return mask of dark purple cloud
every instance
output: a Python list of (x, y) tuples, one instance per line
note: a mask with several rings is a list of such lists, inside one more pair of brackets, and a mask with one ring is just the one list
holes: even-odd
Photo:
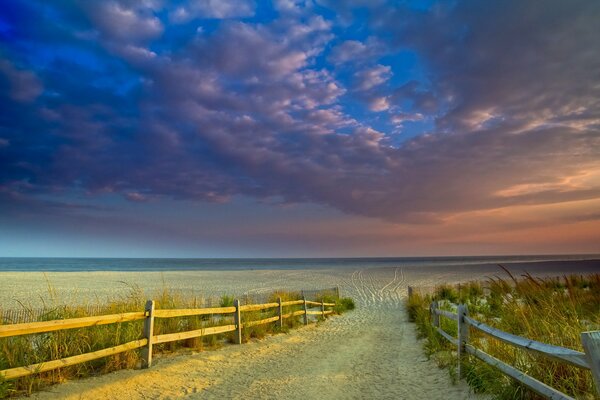
[[(299, 2), (278, 2), (271, 15), (260, 17), (256, 4), (203, 1), (185, 3), (112, 1), (47, 4), (24, 1), (33, 24), (22, 24), (21, 11), (3, 16), (0, 70), (0, 195), (6, 204), (77, 189), (89, 193), (116, 193), (133, 202), (147, 202), (159, 197), (224, 203), (237, 194), (289, 203), (308, 202), (324, 204), (347, 213), (409, 223), (440, 221), (454, 213), (526, 204), (547, 204), (600, 197), (600, 183), (594, 177), (600, 169), (600, 54), (597, 50), (599, 7), (595, 2), (440, 2), (425, 10), (364, 3), (357, 5), (368, 17), (362, 17), (347, 5), (334, 16), (335, 5), (306, 5)], [(416, 137), (398, 142), (392, 132), (409, 123), (430, 122)], [(422, 70), (415, 74), (401, 62), (405, 50), (417, 54)], [(351, 24), (362, 34), (355, 36), (341, 34)]]
[(11, 99), (17, 102), (30, 102), (35, 100), (41, 93), (43, 89), (41, 84), (33, 72), (19, 70), (12, 64), (8, 61), (4, 60), (0, 62), (0, 75), (2, 75), (5, 81), (3, 86), (8, 93)]

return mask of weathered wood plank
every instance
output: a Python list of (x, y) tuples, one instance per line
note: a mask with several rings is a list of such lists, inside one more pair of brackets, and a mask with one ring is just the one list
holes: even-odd
[(266, 303), (264, 304), (258, 304), (246, 305), (240, 306), (240, 310), (243, 311), (257, 311), (265, 309), (274, 308), (279, 306), (279, 303)]
[(146, 318), (143, 311), (126, 313), (98, 316), (46, 321), (14, 324), (0, 325), (0, 337), (7, 337), (60, 330), (79, 328), (107, 324), (140, 320)]
[(234, 305), (235, 309), (234, 318), (235, 329), (236, 333), (234, 338), (234, 342), (237, 344), (242, 344), (242, 323), (240, 305), (239, 299), (234, 299)]
[(320, 311), (316, 311), (308, 310), (307, 313), (307, 315), (322, 315), (322, 312)]
[(435, 309), (435, 312), (437, 315), (441, 315), (445, 317), (453, 320), (458, 321), (458, 317), (457, 314), (451, 312), (446, 310), (439, 309)]
[[(319, 306), (319, 307), (324, 304), (324, 305), (328, 307), (332, 307), (335, 306), (335, 303), (325, 303), (318, 301), (314, 301), (306, 300), (306, 304), (313, 306)], [(300, 302), (297, 304), (302, 304), (302, 300), (296, 300)]]
[(324, 314), (325, 315), (331, 314), (335, 311), (331, 310), (327, 310), (329, 311), (325, 311)]
[(245, 328), (268, 323), (273, 322), (279, 321), (280, 317), (278, 315), (276, 316), (259, 320), (255, 321), (249, 321), (243, 324), (244, 329)]
[(435, 327), (438, 333), (455, 345), (458, 345), (458, 340), (450, 335), (439, 327)]
[(438, 308), (438, 303), (437, 301), (433, 301), (430, 306), (430, 313), (432, 317), (432, 323), (434, 327), (439, 327), (440, 325), (439, 316), (437, 312)]
[(464, 318), (467, 323), (477, 329), (497, 339), (502, 341), (524, 349), (536, 352), (550, 358), (568, 363), (581, 368), (590, 369), (584, 353), (554, 345), (547, 344), (505, 332), (468, 317)]
[(113, 355), (145, 346), (147, 343), (147, 339), (141, 339), (116, 346), (84, 354), (73, 356), (57, 360), (40, 363), (24, 367), (19, 367), (0, 371), (0, 376), (4, 379), (8, 380), (26, 376), (38, 373), (78, 364)]
[(484, 352), (470, 345), (465, 346), (467, 352), (471, 354), (490, 365), (498, 369), (507, 375), (518, 381), (540, 395), (553, 400), (574, 400), (574, 399), (559, 391), (528, 375)]
[(302, 314), (304, 315), (303, 319), (304, 325), (306, 325), (308, 324), (308, 320), (307, 305), (305, 297), (303, 297), (303, 309), (304, 313)]
[(146, 318), (144, 322), (144, 328), (143, 332), (144, 336), (147, 340), (146, 346), (142, 348), (141, 352), (142, 368), (150, 368), (152, 364), (152, 356), (153, 344), (152, 342), (154, 334), (154, 322), (155, 302), (152, 300), (148, 300), (145, 306), (145, 312)]
[(457, 347), (458, 363), (457, 367), (459, 379), (464, 377), (464, 371), (462, 367), (463, 356), (466, 352), (465, 347), (468, 341), (469, 337), (469, 326), (465, 320), (468, 315), (468, 306), (465, 304), (459, 304), (457, 310)]
[(278, 315), (278, 324), (279, 328), (282, 328), (283, 326), (283, 309), (281, 297), (278, 297), (278, 311), (277, 309)]
[(581, 339), (585, 352), (586, 358), (588, 362), (593, 375), (597, 392), (600, 396), (600, 331), (592, 331), (590, 332), (585, 332), (581, 333)]
[(304, 301), (302, 300), (294, 300), (290, 301), (282, 302), (282, 306), (286, 306), (299, 305), (304, 303)]
[(181, 317), (201, 315), (214, 314), (230, 314), (235, 313), (236, 310), (235, 307), (217, 307), (213, 308), (207, 308), (185, 309), (163, 309), (155, 310), (155, 318), (168, 318)]
[[(306, 312), (303, 310), (299, 310), (294, 312), (288, 313), (283, 315), (282, 318), (287, 318), (295, 316), (303, 315)], [(320, 312), (319, 313), (320, 315)]]
[(311, 305), (318, 306), (320, 307), (322, 303), (320, 302), (312, 301), (308, 301), (308, 300), (306, 301), (307, 305)]
[(167, 334), (158, 335), (153, 337), (153, 344), (157, 344), (175, 341), (188, 339), (222, 333), (233, 331), (237, 329), (236, 325), (225, 325), (223, 326), (211, 327), (194, 330), (190, 331)]

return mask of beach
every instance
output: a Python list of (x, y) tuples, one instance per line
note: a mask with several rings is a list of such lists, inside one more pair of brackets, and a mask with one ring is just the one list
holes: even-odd
[(600, 275), (600, 1), (496, 1), (100, 0), (54, 1), (4, 1), (0, 19), (0, 349), (0, 398), (65, 399), (480, 399), (482, 392), (499, 399), (564, 398), (591, 399), (600, 396)]
[[(45, 306), (68, 304), (97, 304), (126, 296), (134, 290), (140, 290), (150, 299), (165, 288), (182, 295), (203, 298), (219, 297), (223, 295), (243, 296), (267, 294), (279, 289), (292, 290), (308, 290), (339, 287), (343, 295), (351, 296), (364, 305), (382, 301), (378, 290), (371, 294), (367, 288), (371, 286), (384, 288), (382, 294), (387, 293), (398, 299), (405, 295), (407, 286), (430, 288), (441, 283), (455, 283), (473, 280), (485, 280), (496, 276), (509, 277), (496, 263), (482, 264), (424, 266), (410, 265), (399, 265), (395, 267), (372, 267), (366, 262), (359, 267), (275, 269), (141, 271), (75, 271), (69, 272), (45, 271), (0, 271), (0, 309), (18, 309), (24, 306), (34, 309)], [(528, 272), (534, 276), (559, 276), (572, 273), (576, 274), (598, 272), (600, 268), (600, 260), (573, 260), (565, 261), (552, 261), (503, 263), (516, 277)]]
[[(508, 276), (498, 265), (471, 265), (465, 266), (420, 268), (408, 267), (349, 269), (209, 271), (133, 272), (27, 272), (1, 272), (2, 292), (1, 304), (29, 301), (32, 306), (48, 295), (48, 283), (59, 300), (90, 302), (126, 295), (134, 284), (149, 294), (166, 287), (201, 296), (210, 296), (226, 293), (238, 295), (267, 293), (275, 289), (304, 290), (338, 286), (342, 295), (355, 298), (357, 309), (323, 322), (239, 346), (227, 345), (220, 349), (201, 352), (186, 351), (171, 355), (158, 355), (151, 370), (126, 370), (54, 386), (32, 396), (37, 399), (63, 398), (68, 399), (91, 398), (100, 399), (123, 398), (139, 399), (156, 398), (310, 398), (455, 399), (482, 398), (470, 392), (464, 380), (453, 386), (447, 371), (439, 369), (433, 360), (427, 360), (417, 339), (413, 323), (409, 323), (403, 305), (408, 286), (429, 288), (437, 284), (486, 279), (495, 276)], [(515, 263), (507, 266), (516, 276), (528, 272), (535, 276), (553, 276), (574, 273), (600, 272), (600, 261), (587, 261), (557, 261), (538, 263)]]

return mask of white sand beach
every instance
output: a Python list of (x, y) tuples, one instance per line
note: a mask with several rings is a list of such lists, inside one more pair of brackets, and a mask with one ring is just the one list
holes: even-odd
[[(171, 355), (158, 355), (151, 370), (126, 370), (54, 386), (31, 397), (37, 399), (115, 399), (231, 398), (350, 399), (456, 399), (481, 398), (471, 393), (464, 381), (453, 386), (446, 370), (440, 370), (433, 361), (427, 360), (416, 337), (413, 325), (408, 322), (403, 306), (408, 286), (431, 286), (439, 283), (481, 279), (503, 273), (497, 266), (471, 266), (467, 267), (420, 269), (409, 268), (310, 270), (148, 272), (98, 272), (48, 273), (47, 278), (60, 296), (91, 300), (126, 294), (129, 289), (122, 282), (136, 283), (149, 293), (165, 285), (198, 294), (267, 292), (276, 289), (308, 289), (339, 286), (342, 294), (356, 299), (357, 309), (317, 325), (313, 325), (242, 345), (229, 345), (214, 351), (194, 352), (188, 351)], [(17, 300), (23, 292), (43, 297), (46, 292), (46, 278), (40, 273), (22, 273), (1, 272), (2, 304)], [(598, 262), (584, 262), (527, 264), (526, 269), (536, 275), (596, 272), (600, 269)], [(518, 273), (524, 267), (515, 264), (512, 269)]]

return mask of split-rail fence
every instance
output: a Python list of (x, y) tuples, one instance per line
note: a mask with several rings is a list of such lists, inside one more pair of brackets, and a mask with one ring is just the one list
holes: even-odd
[[(304, 315), (304, 325), (308, 324), (308, 315), (314, 315), (324, 317), (332, 313), (336, 303), (309, 301), (305, 296), (302, 300), (282, 301), (280, 297), (277, 302), (258, 304), (241, 305), (239, 300), (234, 300), (234, 305), (229, 307), (194, 308), (188, 309), (156, 309), (154, 300), (147, 301), (144, 311), (47, 321), (0, 325), (0, 338), (51, 332), (55, 331), (134, 321), (144, 320), (143, 329), (143, 338), (108, 348), (87, 353), (31, 365), (0, 370), (0, 379), (10, 380), (60, 368), (74, 365), (140, 348), (142, 361), (142, 368), (149, 368), (152, 364), (152, 345), (230, 332), (234, 332), (234, 343), (242, 344), (242, 329), (253, 326), (277, 322), (282, 328), (284, 319)], [(159, 318), (171, 318), (210, 315), (234, 315), (233, 324), (209, 327), (188, 331), (154, 335), (154, 319)], [(242, 322), (242, 312), (259, 311), (277, 308), (277, 315), (259, 320)], [(284, 312), (285, 307), (303, 305), (301, 310)]]
[[(581, 332), (581, 340), (585, 352), (580, 352), (575, 350), (548, 344), (519, 336), (495, 328), (469, 317), (467, 304), (456, 304), (456, 313), (441, 309), (438, 301), (433, 301), (430, 305), (430, 312), (433, 326), (440, 335), (457, 347), (459, 377), (463, 378), (464, 372), (461, 368), (461, 362), (465, 354), (469, 354), (498, 369), (503, 373), (519, 382), (531, 390), (545, 398), (561, 400), (575, 400), (571, 397), (553, 388), (481, 350), (469, 343), (469, 332), (472, 328), (510, 345), (540, 354), (556, 361), (562, 362), (583, 369), (591, 370), (598, 394), (600, 396), (600, 331)], [(442, 329), (440, 323), (440, 316), (457, 322), (456, 338)], [(413, 292), (413, 287), (408, 287), (409, 297)]]

